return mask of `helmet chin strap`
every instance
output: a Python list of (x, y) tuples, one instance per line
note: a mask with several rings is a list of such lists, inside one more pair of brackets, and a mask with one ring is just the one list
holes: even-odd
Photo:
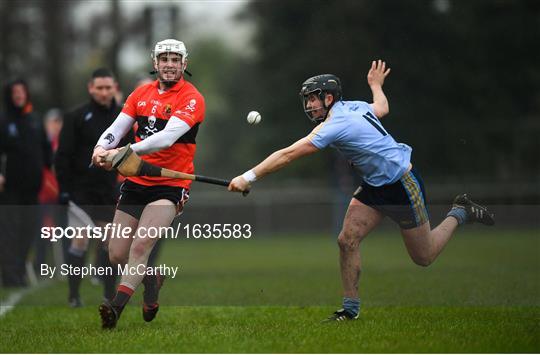
[(335, 103), (336, 101), (334, 95), (332, 95), (333, 99), (331, 104), (327, 106), (324, 99), (322, 100), (323, 106), (326, 111), (324, 115), (321, 120), (325, 120), (326, 119), (328, 114)]

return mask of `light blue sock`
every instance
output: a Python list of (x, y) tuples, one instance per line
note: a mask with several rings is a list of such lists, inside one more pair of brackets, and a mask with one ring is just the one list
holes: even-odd
[(355, 315), (359, 314), (360, 304), (360, 300), (357, 298), (352, 298), (344, 297), (343, 300), (343, 309)]
[(465, 209), (461, 207), (454, 207), (448, 212), (447, 217), (453, 217), (457, 220), (459, 225), (460, 225), (464, 224), (467, 220), (467, 214)]

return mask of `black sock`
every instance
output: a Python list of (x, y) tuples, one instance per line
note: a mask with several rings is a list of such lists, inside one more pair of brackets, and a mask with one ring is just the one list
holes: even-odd
[(145, 289), (144, 287), (143, 299), (145, 304), (149, 306), (153, 305), (158, 302), (157, 301), (157, 279), (156, 275), (150, 275), (146, 274), (142, 281), (142, 284), (143, 282)]
[(98, 251), (98, 255), (97, 259), (98, 263), (98, 266), (104, 267), (112, 270), (112, 275), (104, 274), (101, 278), (103, 282), (104, 288), (104, 296), (107, 300), (111, 300), (114, 298), (116, 290), (116, 268), (110, 263), (108, 250), (101, 247)]
[(116, 271), (114, 267), (113, 269), (113, 274), (111, 275), (105, 275), (103, 276), (104, 288), (104, 296), (107, 300), (111, 300), (113, 299), (115, 295), (116, 285)]
[[(85, 251), (80, 250), (78, 249), (70, 248), (67, 254), (67, 264), (73, 267), (77, 267), (79, 268), (83, 266), (85, 257)], [(68, 274), (69, 295), (69, 299), (78, 298), (80, 297), (79, 291), (82, 278), (81, 275), (74, 275), (74, 273)]]
[(122, 284), (121, 283), (118, 287), (117, 292), (114, 298), (111, 302), (111, 305), (120, 313), (123, 309), (127, 303), (134, 292), (134, 290)]

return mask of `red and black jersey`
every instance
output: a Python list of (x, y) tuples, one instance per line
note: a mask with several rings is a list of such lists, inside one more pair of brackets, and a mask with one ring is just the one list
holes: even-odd
[[(163, 92), (159, 91), (159, 81), (140, 86), (128, 97), (122, 111), (136, 120), (138, 125), (135, 135), (136, 143), (164, 129), (170, 117), (175, 116), (189, 125), (191, 129), (178, 139), (171, 147), (149, 154), (140, 156), (142, 159), (157, 166), (187, 173), (194, 173), (193, 161), (196, 149), (196, 137), (200, 123), (204, 120), (205, 108), (204, 98), (194, 86), (182, 78), (177, 84), (168, 90)], [(189, 188), (192, 181), (158, 177), (139, 176), (126, 178), (138, 184), (149, 186), (163, 185)]]

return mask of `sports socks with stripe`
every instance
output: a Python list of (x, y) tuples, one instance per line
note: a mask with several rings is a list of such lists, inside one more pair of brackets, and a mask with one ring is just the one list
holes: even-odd
[(352, 298), (344, 297), (343, 300), (343, 309), (355, 315), (356, 316), (359, 312), (360, 306), (360, 302), (359, 298)]
[(448, 212), (447, 217), (454, 217), (457, 221), (459, 226), (467, 222), (467, 214), (466, 210), (462, 207), (454, 207)]
[(120, 314), (123, 309), (127, 303), (134, 292), (134, 289), (124, 284), (120, 284), (117, 289), (117, 292), (114, 298), (111, 302), (111, 304)]

